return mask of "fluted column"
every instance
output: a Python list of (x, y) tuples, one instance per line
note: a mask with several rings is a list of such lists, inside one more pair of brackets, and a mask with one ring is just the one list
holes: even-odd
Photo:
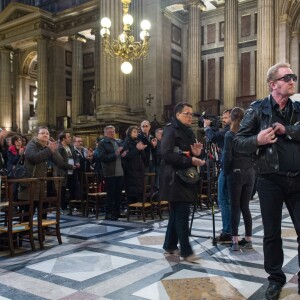
[(100, 61), (100, 46), (101, 42), (100, 35), (100, 28), (94, 28), (91, 33), (95, 36), (95, 54), (94, 58), (95, 64), (94, 70), (95, 68), (95, 78), (94, 82), (95, 90), (95, 106), (96, 110), (97, 108), (100, 104)]
[(236, 102), (236, 98), (238, 95), (238, 0), (225, 0), (225, 13), (224, 52), (224, 108), (233, 108)]
[(37, 69), (38, 77), (38, 91), (37, 114), (37, 125), (48, 125), (48, 111), (47, 107), (48, 101), (48, 48), (48, 40), (42, 37), (37, 40), (37, 59), (38, 71)]
[[(105, 120), (109, 120), (117, 118), (125, 118), (130, 109), (127, 104), (125, 76), (121, 71), (121, 59), (108, 57), (104, 55), (101, 43), (100, 70), (101, 77), (100, 80), (100, 95), (101, 103), (97, 110), (97, 119)], [(112, 38), (116, 39), (122, 31), (123, 26), (122, 21), (123, 17), (122, 4), (119, 0), (100, 0), (100, 20), (105, 16), (110, 18), (112, 23), (110, 30), (111, 39)]]
[(11, 78), (10, 55), (10, 50), (3, 48), (0, 51), (0, 87), (0, 105), (1, 109), (0, 120), (0, 126), (8, 130), (12, 130), (12, 109), (11, 86)]
[(69, 38), (72, 40), (72, 110), (71, 108), (72, 116), (72, 124), (78, 123), (79, 119), (78, 116), (83, 113), (83, 64), (82, 47), (82, 43), (86, 41), (83, 37), (77, 34)]
[(200, 14), (199, 1), (193, 1), (187, 5), (189, 13), (188, 26), (188, 50), (187, 57), (188, 61), (187, 63), (188, 67), (187, 74), (187, 99), (192, 105), (194, 110), (197, 111), (199, 110), (198, 103), (200, 100), (201, 91), (200, 93), (201, 73), (200, 74), (201, 53), (201, 41), (200, 18)]
[(257, 98), (262, 98), (266, 96), (269, 92), (266, 82), (266, 77), (268, 69), (274, 64), (274, 0), (259, 0), (258, 3), (258, 21), (257, 44), (257, 89), (256, 94)]
[[(144, 105), (143, 92), (143, 64), (142, 60), (132, 61), (133, 68), (133, 72), (127, 78), (127, 89), (129, 105), (131, 107), (131, 111), (135, 113), (139, 113), (144, 112), (143, 105)], [(139, 32), (140, 34), (140, 24), (142, 20), (141, 15), (142, 17), (142, 0), (138, 0), (131, 3), (131, 11), (134, 18), (134, 23), (136, 24), (135, 29), (133, 33), (136, 41), (140, 40)]]
[[(299, 54), (300, 56), (299, 49), (299, 33), (300, 32), (296, 31), (292, 33), (291, 42), (291, 57), (290, 55), (291, 61), (290, 59), (291, 68), (295, 74), (297, 74), (299, 77)], [(295, 88), (297, 94), (298, 91), (298, 86), (296, 83)]]

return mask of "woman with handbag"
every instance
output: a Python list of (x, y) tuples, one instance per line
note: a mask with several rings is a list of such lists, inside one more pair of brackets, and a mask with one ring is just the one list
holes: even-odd
[[(178, 103), (175, 108), (175, 118), (164, 128), (164, 132), (161, 143), (161, 151), (162, 159), (161, 163), (160, 194), (160, 199), (170, 201), (170, 215), (164, 243), (163, 247), (167, 254), (180, 254), (186, 262), (194, 262), (200, 258), (195, 255), (189, 242), (189, 224), (190, 204), (196, 202), (198, 187), (197, 180), (187, 181), (185, 177), (187, 168), (192, 175), (197, 179), (197, 172), (192, 172), (191, 166), (195, 168), (205, 165), (205, 161), (198, 158), (202, 150), (202, 144), (197, 141), (191, 127), (193, 113), (191, 104), (185, 103)], [(178, 241), (180, 246), (180, 253), (178, 247)]]

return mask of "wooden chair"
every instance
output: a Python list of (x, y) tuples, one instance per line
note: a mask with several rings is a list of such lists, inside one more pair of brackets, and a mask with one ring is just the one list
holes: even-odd
[(151, 214), (151, 218), (154, 219), (153, 213), (152, 196), (154, 192), (155, 184), (155, 173), (145, 173), (144, 176), (144, 184), (143, 193), (142, 197), (139, 202), (132, 203), (127, 205), (127, 221), (129, 221), (131, 215), (143, 216), (142, 217), (144, 222), (146, 221), (145, 217), (149, 212)]
[(105, 205), (105, 199), (108, 193), (104, 192), (100, 192), (99, 189), (99, 183), (97, 174), (92, 172), (86, 172), (85, 175), (85, 179), (86, 199), (86, 216), (88, 217), (89, 213), (92, 209), (95, 213), (96, 219), (98, 219), (99, 212), (100, 206), (104, 207)]
[(154, 212), (156, 212), (160, 218), (160, 219), (164, 219), (163, 218), (162, 216), (164, 211), (167, 211), (169, 215), (169, 201), (163, 200), (162, 201), (159, 197), (159, 191), (155, 191), (151, 197), (151, 201), (152, 203)]
[[(63, 177), (44, 177), (38, 179), (40, 184), (40, 195), (38, 203), (38, 214), (37, 221), (34, 221), (33, 224), (37, 229), (39, 245), (42, 250), (44, 247), (44, 240), (46, 235), (55, 235), (57, 238), (59, 244), (62, 244), (60, 229), (60, 211), (61, 193), (61, 189)], [(47, 194), (47, 182), (51, 182), (55, 187), (55, 192), (51, 194), (52, 195)], [(55, 212), (55, 219), (46, 219), (45, 217), (49, 213)]]
[[(37, 180), (32, 178), (16, 179), (7, 180), (7, 179), (2, 178), (0, 179), (6, 181), (5, 199), (8, 201), (1, 202), (0, 209), (0, 238), (3, 242), (1, 247), (6, 247), (9, 249), (11, 256), (15, 256), (15, 246), (22, 246), (22, 242), (26, 241), (30, 242), (31, 248), (34, 252), (35, 246), (33, 236), (33, 199), (34, 187)], [(17, 201), (13, 201), (13, 185), (16, 183), (25, 183), (30, 185), (28, 186), (29, 192), (29, 200), (24, 200), (20, 199)]]

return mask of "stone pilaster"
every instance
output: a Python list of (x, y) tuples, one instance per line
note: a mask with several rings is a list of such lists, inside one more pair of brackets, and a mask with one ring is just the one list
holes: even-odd
[(189, 12), (188, 25), (188, 46), (187, 63), (188, 67), (187, 72), (187, 101), (190, 102), (193, 107), (194, 111), (199, 111), (198, 102), (200, 101), (201, 91), (200, 92), (201, 80), (200, 66), (201, 60), (201, 39), (200, 16), (200, 12), (199, 1), (193, 1), (186, 5)]
[(234, 107), (236, 102), (236, 98), (238, 95), (238, 0), (226, 0), (225, 5), (225, 21), (224, 44), (224, 107), (225, 109)]
[(37, 56), (38, 72), (37, 70), (38, 76), (38, 89), (37, 112), (37, 124), (39, 125), (48, 126), (48, 108), (47, 110), (48, 104), (48, 40), (42, 36), (41, 38), (37, 39)]
[[(296, 31), (292, 33), (291, 40), (291, 61), (290, 59), (291, 68), (295, 74), (297, 74), (299, 78), (299, 75), (299, 54), (300, 56), (299, 49), (299, 33), (300, 32)], [(298, 92), (298, 84), (295, 84), (295, 88), (297, 94)]]
[(95, 36), (95, 56), (94, 54), (95, 60), (95, 78), (94, 82), (95, 90), (95, 107), (97, 110), (97, 108), (100, 104), (101, 100), (100, 99), (100, 57), (100, 49), (101, 39), (100, 32), (100, 28), (94, 28), (91, 33)]
[(78, 34), (69, 38), (72, 40), (72, 107), (71, 111), (72, 115), (72, 123), (74, 124), (78, 123), (79, 119), (78, 116), (83, 113), (83, 66), (82, 43), (86, 42), (85, 38)]
[(274, 21), (274, 0), (259, 0), (258, 3), (258, 19), (257, 42), (257, 88), (256, 95), (258, 99), (262, 98), (269, 94), (269, 90), (266, 81), (267, 72), (270, 67), (274, 64)]
[(11, 75), (10, 54), (10, 50), (3, 48), (0, 51), (0, 103), (1, 109), (0, 122), (0, 126), (10, 131), (12, 128), (12, 108), (11, 85)]

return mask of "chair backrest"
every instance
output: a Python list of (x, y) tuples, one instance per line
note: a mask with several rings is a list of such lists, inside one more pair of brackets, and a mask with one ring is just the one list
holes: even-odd
[(38, 217), (38, 221), (42, 223), (42, 216), (47, 214), (48, 213), (55, 212), (56, 214), (56, 219), (59, 220), (60, 218), (60, 210), (61, 196), (61, 192), (62, 182), (64, 178), (62, 177), (42, 177), (44, 178), (39, 178), (40, 184), (40, 193), (38, 211), (39, 216)]
[[(33, 178), (24, 178), (20, 179), (7, 179), (8, 187), (8, 193), (7, 191), (8, 198), (7, 219), (8, 229), (8, 233), (13, 233), (14, 230), (22, 231), (21, 227), (16, 229), (16, 226), (12, 226), (19, 223), (28, 222), (30, 228), (32, 228), (33, 216), (33, 197), (35, 185), (37, 183), (37, 179)], [(18, 201), (14, 201), (13, 192), (13, 188), (14, 184), (22, 184), (26, 183), (28, 186), (29, 195), (28, 199), (18, 199)]]
[(155, 190), (155, 173), (145, 173), (144, 176), (144, 182), (143, 197), (143, 201), (150, 201), (153, 194), (154, 194)]
[(8, 201), (8, 181), (7, 183), (8, 179), (7, 176), (0, 176), (0, 186), (1, 190), (0, 197), (0, 202)]
[(94, 193), (98, 192), (98, 177), (97, 173), (91, 172), (85, 172), (84, 175), (85, 175), (84, 188), (84, 193)]

